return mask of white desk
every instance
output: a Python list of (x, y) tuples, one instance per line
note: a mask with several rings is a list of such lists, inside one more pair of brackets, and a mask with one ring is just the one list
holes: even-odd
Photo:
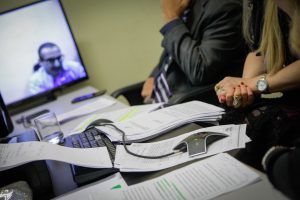
[[(105, 95), (80, 102), (78, 103), (72, 104), (71, 101), (74, 98), (88, 93), (95, 92), (98, 90), (92, 87), (88, 86), (87, 86), (73, 92), (71, 92), (61, 96), (58, 96), (56, 100), (50, 102), (21, 113), (13, 116), (12, 118), (14, 125), (14, 129), (13, 134), (15, 134), (22, 133), (25, 129), (23, 125), (22, 124), (18, 124), (17, 125), (16, 120), (21, 118), (23, 116), (27, 116), (45, 109), (47, 109), (51, 111), (56, 113), (58, 115), (72, 110), (79, 107), (97, 100), (99, 98), (108, 98), (114, 100), (111, 96), (107, 95)], [(78, 118), (71, 121), (62, 125), (61, 127), (63, 132), (66, 133), (70, 131), (86, 118), (89, 116), (84, 116), (79, 118)], [(107, 108), (105, 108), (98, 112), (106, 112), (126, 107), (126, 105), (118, 101), (116, 101), (117, 103)]]
[[(12, 117), (14, 124), (15, 128), (13, 134), (17, 134), (25, 130), (22, 125), (14, 123), (18, 119), (23, 115), (28, 115), (39, 111), (44, 109), (48, 109), (58, 114), (69, 111), (77, 107), (96, 100), (97, 98), (92, 99), (81, 102), (82, 103), (71, 104), (71, 100), (76, 97), (90, 92), (94, 92), (97, 90), (92, 87), (85, 87), (74, 92), (69, 93), (59, 97), (54, 101), (40, 106), (25, 112), (19, 114)], [(245, 200), (251, 199), (278, 200), (283, 200), (288, 199), (272, 187), (265, 174), (258, 172), (261, 176), (262, 180), (256, 183), (227, 194), (221, 196), (215, 199), (222, 200), (242, 199)], [(73, 181), (71, 173), (70, 168), (67, 163), (63, 163), (52, 161), (47, 161), (48, 166), (50, 170), (54, 192), (57, 196), (74, 190), (77, 186)], [(62, 125), (62, 130), (65, 132), (69, 131), (79, 123), (88, 116), (86, 116), (74, 120)], [(125, 107), (126, 105), (119, 102), (112, 106), (101, 111), (101, 112), (105, 112)], [(112, 98), (111, 96), (105, 95), (105, 98)], [(160, 172), (156, 173), (160, 175)]]

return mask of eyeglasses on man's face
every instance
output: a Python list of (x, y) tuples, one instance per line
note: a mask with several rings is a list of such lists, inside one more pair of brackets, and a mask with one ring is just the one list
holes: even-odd
[(55, 57), (46, 59), (42, 59), (44, 60), (40, 61), (46, 64), (52, 64), (52, 65), (56, 63), (61, 63), (63, 59), (63, 56), (62, 55)]

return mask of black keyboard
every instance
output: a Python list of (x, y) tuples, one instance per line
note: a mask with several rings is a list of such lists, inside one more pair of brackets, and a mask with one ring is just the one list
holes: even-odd
[[(70, 147), (77, 148), (86, 148), (107, 147), (112, 163), (113, 163), (115, 156), (116, 148), (115, 146), (106, 135), (99, 130), (95, 128), (90, 128), (79, 134), (72, 135), (66, 138), (65, 144)], [(71, 165), (74, 181), (79, 185), (83, 185), (91, 182), (97, 180), (101, 179), (118, 171), (118, 169), (112, 168), (99, 168), (101, 169), (93, 168), (89, 168), (73, 165)]]

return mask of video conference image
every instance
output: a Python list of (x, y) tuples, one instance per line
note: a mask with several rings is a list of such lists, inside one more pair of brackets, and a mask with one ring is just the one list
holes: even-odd
[(43, 1), (45, 2), (30, 5), (19, 9), (0, 14), (0, 27), (1, 25), (0, 40), (1, 45), (0, 54), (0, 72), (1, 76), (0, 83), (0, 89), (6, 103), (9, 104), (23, 100), (32, 96), (46, 92), (87, 78), (87, 73), (81, 59), (73, 36), (59, 1)]

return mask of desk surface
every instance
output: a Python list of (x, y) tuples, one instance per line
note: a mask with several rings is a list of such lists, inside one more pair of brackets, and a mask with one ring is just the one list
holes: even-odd
[[(49, 110), (56, 113), (57, 115), (62, 113), (67, 112), (84, 105), (95, 101), (99, 98), (108, 98), (114, 100), (111, 96), (106, 95), (99, 97), (97, 97), (74, 104), (71, 104), (71, 100), (76, 97), (89, 93), (97, 91), (95, 88), (88, 86), (72, 92), (66, 94), (58, 97), (57, 100), (47, 103), (16, 115), (12, 116), (12, 120), (14, 124), (14, 132), (10, 135), (17, 135), (27, 130), (22, 124), (17, 124), (15, 121), (23, 116), (27, 116), (45, 109)], [(75, 189), (77, 186), (73, 179), (69, 164), (55, 161), (48, 160), (47, 164), (52, 181), (54, 195), (60, 195)], [(89, 116), (88, 115), (73, 120), (60, 126), (64, 134), (69, 132)], [(100, 110), (100, 111), (93, 113), (107, 112), (118, 109), (126, 107), (126, 105), (120, 102), (116, 101), (116, 104)]]
[[(58, 115), (67, 112), (84, 105), (95, 101), (99, 98), (103, 98), (101, 97), (108, 98), (113, 100), (115, 99), (108, 95), (105, 95), (97, 97), (77, 103), (73, 104), (71, 102), (72, 99), (79, 96), (89, 93), (98, 91), (94, 88), (93, 87), (87, 86), (75, 91), (57, 97), (57, 100), (46, 103), (42, 105), (26, 111), (13, 116), (12, 115), (12, 119), (14, 124), (14, 130), (12, 134), (17, 134), (23, 132), (25, 129), (23, 125), (22, 124), (18, 124), (17, 125), (16, 120), (21, 118), (23, 116), (27, 116), (40, 111), (43, 110), (47, 109), (51, 111), (56, 113)], [(78, 118), (71, 121), (62, 125), (61, 127), (63, 132), (69, 132), (81, 122), (86, 118), (89, 116), (84, 116), (79, 118)], [(102, 109), (97, 113), (102, 112), (106, 112), (126, 107), (126, 105), (120, 102), (116, 101), (117, 103), (107, 108)]]
[[(64, 95), (57, 98), (57, 100), (40, 106), (14, 116), (12, 118), (15, 128), (13, 134), (17, 134), (25, 130), (23, 126), (14, 122), (24, 115), (26, 116), (44, 109), (48, 109), (58, 114), (69, 111), (73, 109), (96, 100), (97, 98), (92, 99), (81, 102), (75, 104), (71, 104), (71, 100), (76, 97), (88, 93), (98, 91), (92, 87), (85, 87), (79, 90)], [(215, 199), (223, 200), (242, 199), (270, 199), (275, 200), (288, 199), (281, 194), (281, 193), (274, 189), (268, 180), (264, 173), (258, 172), (263, 180), (251, 185), (229, 193), (221, 196)], [(73, 180), (69, 164), (60, 162), (52, 161), (47, 161), (48, 166), (52, 180), (52, 182), (54, 193), (57, 196), (64, 194), (73, 190), (77, 188), (77, 186)], [(83, 120), (89, 116), (85, 116), (74, 120), (62, 125), (63, 132), (67, 132), (71, 130)], [(117, 101), (117, 104), (100, 111), (102, 112), (106, 112), (114, 110), (125, 107), (126, 105)], [(155, 177), (159, 175), (167, 172), (169, 170), (163, 170), (159, 172), (154, 172), (151, 176)], [(111, 96), (105, 95), (105, 98), (112, 98)], [(126, 174), (123, 174), (125, 179), (126, 181)]]

